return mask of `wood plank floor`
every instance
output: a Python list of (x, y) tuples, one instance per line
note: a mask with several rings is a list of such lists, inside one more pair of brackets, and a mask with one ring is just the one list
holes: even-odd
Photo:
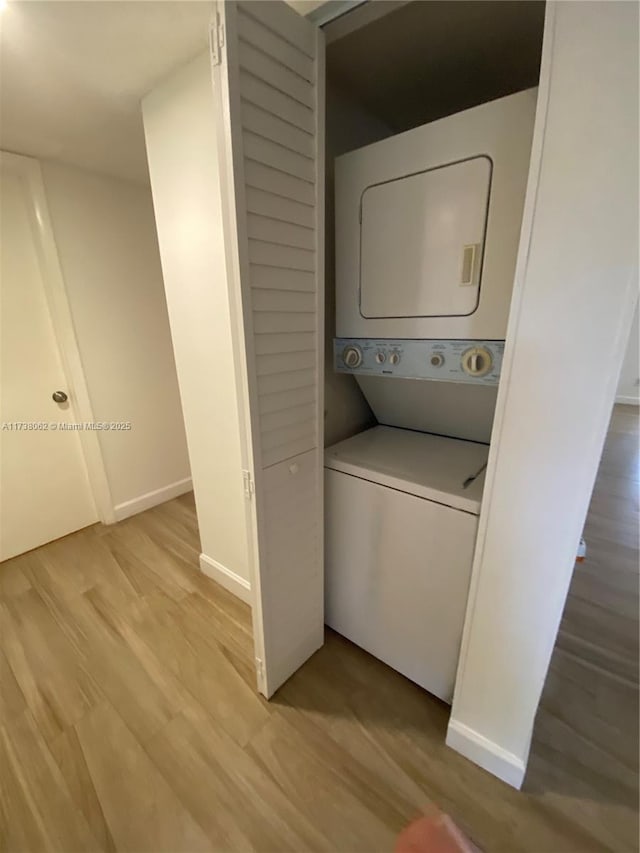
[(0, 616), (2, 623), (0, 713), (0, 849), (10, 851), (246, 851), (391, 851), (398, 831), (430, 802), (442, 807), (486, 851), (550, 853), (637, 850), (637, 812), (633, 798), (637, 751), (637, 660), (630, 627), (637, 637), (637, 576), (637, 544), (628, 505), (638, 498), (627, 467), (638, 433), (625, 411), (616, 413), (587, 528), (589, 559), (576, 575), (537, 724), (525, 792), (515, 792), (443, 745), (449, 708), (331, 631), (324, 648), (268, 704), (255, 694), (249, 609), (198, 572), (198, 535), (191, 495), (185, 496), (109, 528), (94, 526), (0, 565)]
[(591, 813), (602, 812), (610, 823), (612, 848), (617, 850), (638, 849), (638, 773), (639, 555), (638, 549), (640, 468), (638, 407), (617, 405), (613, 413), (585, 527), (587, 559), (574, 573), (535, 726), (525, 790), (565, 799), (570, 804), (586, 803)]

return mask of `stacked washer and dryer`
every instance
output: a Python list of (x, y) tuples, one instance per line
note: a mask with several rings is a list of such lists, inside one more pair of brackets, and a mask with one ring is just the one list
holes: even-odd
[(452, 699), (516, 262), (530, 155), (537, 90), (531, 89), (473, 108), (342, 156), (335, 163), (337, 337), (334, 343), (334, 369), (354, 375), (378, 421), (378, 425), (325, 450), (326, 536), (326, 624), (448, 703)]

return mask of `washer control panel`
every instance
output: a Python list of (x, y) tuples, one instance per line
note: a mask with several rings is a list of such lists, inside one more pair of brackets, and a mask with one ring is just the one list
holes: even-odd
[(404, 378), (491, 385), (498, 384), (504, 348), (504, 341), (452, 340), (356, 339), (335, 338), (334, 343), (334, 367), (337, 372), (387, 376)]

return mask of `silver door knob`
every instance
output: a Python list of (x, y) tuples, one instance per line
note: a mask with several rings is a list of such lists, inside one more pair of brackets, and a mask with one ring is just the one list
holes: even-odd
[(62, 403), (67, 401), (68, 396), (65, 392), (57, 390), (59, 391), (54, 391), (52, 395), (52, 399), (57, 403)]

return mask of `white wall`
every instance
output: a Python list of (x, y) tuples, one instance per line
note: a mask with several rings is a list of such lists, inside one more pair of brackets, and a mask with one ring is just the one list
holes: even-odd
[(620, 403), (639, 405), (640, 401), (640, 336), (639, 313), (640, 306), (637, 302), (627, 347), (618, 382), (616, 401)]
[[(562, 2), (547, 5), (548, 23), (555, 17), (555, 32), (546, 27), (540, 92), (550, 85), (538, 184), (528, 194), (523, 233), (530, 231), (530, 245), (521, 246), (462, 647), (447, 743), (517, 787), (524, 776), (535, 715), (571, 579), (577, 547), (600, 459), (637, 292), (638, 222), (638, 5), (624, 2)], [(545, 96), (534, 141), (534, 152), (539, 151)]]
[(335, 335), (335, 245), (334, 186), (334, 157), (392, 135), (393, 131), (378, 118), (365, 111), (363, 107), (334, 85), (329, 78), (326, 95), (326, 198), (325, 269), (325, 314), (326, 320), (325, 359), (325, 445), (329, 446), (376, 423), (375, 419), (354, 378), (348, 375), (335, 373), (333, 369), (333, 339)]
[(170, 336), (150, 191), (147, 187), (45, 161), (42, 168), (46, 195), (72, 317), (95, 419), (99, 421), (131, 421), (132, 430), (99, 432), (99, 440), (116, 517), (121, 518), (190, 489), (190, 475), (183, 421)]
[(143, 113), (153, 196), (172, 336), (183, 405), (203, 554), (202, 567), (238, 594), (248, 598), (249, 574), (238, 415), (220, 199), (216, 136), (211, 91), (211, 78), (208, 54), (203, 54), (150, 93), (143, 101)]

